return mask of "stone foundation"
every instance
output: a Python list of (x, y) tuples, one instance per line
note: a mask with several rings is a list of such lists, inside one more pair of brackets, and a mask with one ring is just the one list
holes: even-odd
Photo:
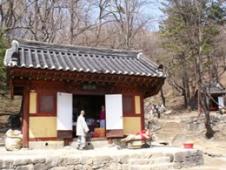
[(32, 149), (56, 149), (63, 148), (64, 146), (64, 141), (36, 141), (32, 142), (29, 142), (29, 148)]
[(82, 151), (78, 151), (74, 149), (50, 150), (52, 151), (41, 150), (22, 151), (10, 153), (9, 152), (1, 153), (0, 162), (0, 169), (32, 170), (45, 170), (49, 169), (54, 170), (90, 170), (94, 169), (99, 170), (133, 170), (131, 169), (142, 170), (150, 169), (154, 170), (179, 169), (185, 167), (197, 166), (203, 164), (203, 155), (201, 151), (192, 149), (182, 149), (166, 147), (154, 147), (154, 148), (131, 150), (127, 149), (119, 150), (112, 148), (98, 150)]

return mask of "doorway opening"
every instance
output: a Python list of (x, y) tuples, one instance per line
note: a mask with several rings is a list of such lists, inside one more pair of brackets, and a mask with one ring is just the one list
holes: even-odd
[(211, 98), (210, 101), (209, 105), (210, 111), (217, 111), (218, 109), (218, 96), (212, 96), (212, 100)]
[[(76, 122), (81, 110), (84, 110), (85, 112), (85, 116), (86, 122), (90, 130), (90, 132), (89, 132), (92, 137), (105, 137), (105, 127), (100, 128), (100, 117), (101, 109), (104, 105), (105, 107), (105, 96), (103, 95), (73, 95), (73, 136), (76, 137)], [(105, 119), (105, 114), (104, 117)]]

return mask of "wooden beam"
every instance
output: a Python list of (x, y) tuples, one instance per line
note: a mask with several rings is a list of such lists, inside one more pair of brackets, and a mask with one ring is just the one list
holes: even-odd
[(23, 98), (23, 112), (22, 117), (23, 117), (22, 121), (22, 125), (23, 141), (23, 147), (28, 148), (29, 146), (29, 115), (28, 111), (29, 105), (29, 89), (28, 87), (24, 87)]
[(140, 89), (146, 88), (151, 90), (155, 90), (154, 87), (157, 86), (161, 86), (162, 84), (161, 82), (159, 85), (159, 81), (160, 82), (164, 81), (164, 78), (152, 77), (143, 76), (137, 75), (122, 75), (114, 74), (94, 73), (90, 73), (70, 71), (57, 70), (35, 69), (18, 68), (14, 68), (10, 70), (10, 76), (14, 76), (23, 78), (25, 80), (31, 76), (33, 81), (33, 79), (42, 80), (52, 80), (65, 81), (69, 80), (69, 83), (72, 79), (72, 81), (77, 83), (78, 81), (81, 83), (86, 81), (89, 82), (95, 82), (103, 85), (107, 82), (111, 84), (118, 85), (129, 86), (135, 88), (142, 88)]

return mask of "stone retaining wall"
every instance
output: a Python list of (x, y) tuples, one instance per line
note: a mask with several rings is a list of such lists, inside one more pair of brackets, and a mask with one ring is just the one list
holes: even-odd
[[(195, 166), (203, 164), (203, 155), (201, 151), (192, 149), (185, 150), (172, 153), (154, 153), (150, 152), (150, 149), (145, 149), (140, 152), (136, 152), (127, 154), (117, 154), (107, 155), (103, 155), (89, 156), (89, 152), (85, 151), (80, 151), (83, 152), (81, 156), (73, 154), (65, 156), (50, 156), (42, 157), (38, 156), (22, 157), (16, 156), (18, 157), (0, 157), (0, 169), (5, 169), (28, 170), (48, 170), (46, 169), (55, 170), (93, 170), (91, 169), (100, 170), (127, 170), (131, 169), (131, 161), (138, 159), (143, 160), (153, 160), (152, 162), (146, 165), (147, 169), (151, 169), (156, 170), (156, 164), (158, 170), (164, 170), (169, 169), (163, 166), (167, 163), (167, 167), (171, 164), (173, 169), (179, 169), (183, 167), (188, 167)], [(84, 152), (87, 152), (87, 155), (84, 155)], [(170, 159), (166, 159), (167, 156)], [(161, 164), (162, 166), (157, 166)]]
[[(213, 112), (212, 113), (211, 111), (210, 116), (211, 125), (214, 131), (216, 132), (214, 136), (214, 139), (222, 140), (225, 141), (226, 137), (226, 114), (221, 115), (221, 114)], [(202, 115), (198, 117), (197, 116), (191, 117), (189, 121), (188, 120), (184, 120), (183, 122), (186, 126), (185, 127), (186, 129), (196, 133), (197, 134), (202, 134), (206, 132), (205, 123), (205, 119), (204, 115)]]

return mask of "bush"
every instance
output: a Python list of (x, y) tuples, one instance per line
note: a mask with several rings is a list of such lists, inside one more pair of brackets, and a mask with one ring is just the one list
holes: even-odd
[(7, 44), (7, 42), (5, 38), (4, 37), (0, 37), (0, 93), (2, 94), (6, 93), (7, 89), (7, 82), (6, 73), (6, 69), (3, 62), (4, 61), (4, 57), (8, 42)]

